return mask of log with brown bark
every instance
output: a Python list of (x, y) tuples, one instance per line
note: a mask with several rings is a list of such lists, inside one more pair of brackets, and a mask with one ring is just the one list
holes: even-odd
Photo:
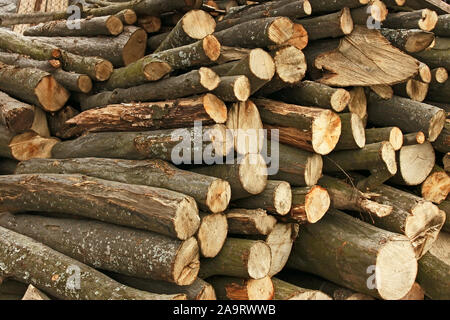
[(35, 117), (35, 107), (17, 100), (4, 93), (0, 91), (0, 124), (6, 127), (10, 131), (14, 133), (21, 133), (28, 130), (32, 127)]
[(182, 241), (146, 231), (132, 229), (105, 223), (78, 219), (65, 219), (22, 214), (14, 215), (3, 212), (0, 216), (0, 225), (4, 227), (39, 241), (53, 249), (90, 266), (121, 273), (127, 275), (171, 282), (180, 285), (189, 285), (193, 283), (199, 270), (199, 250), (196, 239), (192, 237)]
[(330, 197), (326, 189), (316, 185), (311, 187), (297, 187), (292, 189), (292, 204), (290, 212), (286, 217), (300, 224), (311, 223), (315, 223), (321, 219), (327, 212), (330, 206)]
[(251, 92), (251, 87), (250, 82), (246, 76), (242, 75), (237, 75), (235, 76), (227, 76), (221, 77), (221, 81), (217, 88), (213, 92), (216, 96), (224, 101), (229, 102), (236, 102), (240, 101), (243, 102), (247, 101), (250, 96)]
[(381, 127), (379, 128), (375, 128), (365, 129), (366, 144), (370, 144), (385, 141), (389, 141), (396, 152), (403, 146), (403, 134), (401, 130), (397, 127)]
[(322, 292), (318, 290), (311, 290), (299, 287), (288, 282), (273, 277), (272, 280), (274, 287), (275, 292), (274, 296), (274, 300), (332, 300), (331, 297)]
[(260, 209), (231, 209), (226, 212), (226, 216), (228, 223), (229, 234), (246, 235), (267, 235), (272, 231), (275, 226), (277, 222), (276, 218), (271, 215), (267, 214), (266, 210)]
[(421, 194), (424, 199), (430, 201), (434, 203), (439, 204), (446, 199), (450, 190), (450, 178), (445, 170), (440, 167), (435, 165), (429, 175), (422, 184), (421, 189)]
[(396, 29), (382, 28), (380, 31), (382, 35), (388, 39), (394, 46), (406, 52), (419, 52), (424, 50), (429, 47), (434, 40), (434, 36), (433, 32), (424, 31), (419, 29)]
[[(427, 96), (427, 99), (438, 102), (448, 103), (448, 102), (450, 98), (450, 81), (447, 80), (441, 83), (440, 83), (436, 81), (431, 83), (430, 84)], [(444, 71), (444, 75), (440, 77), (443, 79), (448, 78), (448, 74), (446, 78)]]
[[(9, 176), (0, 176), (1, 191), (1, 209), (12, 211), (61, 212), (95, 219), (116, 224), (152, 231), (184, 240), (194, 235), (198, 228), (200, 223), (197, 206), (194, 199), (179, 193), (165, 189), (139, 185), (132, 185), (80, 175), (42, 174), (24, 174)], [(110, 201), (112, 196), (118, 201)], [(93, 206), (94, 201), (99, 205)], [(66, 203), (71, 203), (70, 207)]]
[(196, 235), (199, 248), (201, 256), (207, 258), (214, 258), (221, 250), (226, 240), (228, 232), (228, 225), (226, 215), (221, 213), (209, 213), (201, 212), (200, 215), (201, 220), (200, 225), (198, 231)]
[(266, 277), (259, 279), (245, 279), (240, 277), (220, 276), (214, 276), (208, 279), (214, 288), (218, 299), (221, 300), (272, 300), (274, 296), (274, 286), (270, 277)]
[[(3, 268), (0, 275), (18, 279), (25, 279), (36, 287), (57, 298), (67, 300), (163, 300), (167, 299), (174, 300), (185, 300), (186, 296), (182, 294), (163, 295), (146, 292), (122, 285), (94, 269), (30, 238), (0, 226), (1, 233), (0, 240), (0, 255)], [(80, 276), (80, 282), (73, 278), (78, 272)]]
[(33, 131), (27, 131), (18, 135), (12, 135), (9, 133), (5, 133), (6, 129), (2, 126), (0, 126), (0, 131), (2, 131), (2, 138), (0, 144), (0, 152), (2, 156), (21, 161), (36, 158), (47, 158), (51, 157), (51, 151), (55, 144), (59, 143), (59, 139), (50, 137), (50, 138), (41, 136), (37, 133)]
[[(318, 275), (337, 284), (365, 294), (384, 299), (399, 299), (408, 293), (414, 283), (417, 272), (417, 263), (414, 251), (408, 238), (402, 235), (382, 230), (351, 217), (342, 212), (335, 210), (330, 210), (322, 220), (315, 224), (306, 225), (295, 242), (293, 250), (288, 263), (288, 267)], [(344, 244), (346, 250), (341, 250)]]

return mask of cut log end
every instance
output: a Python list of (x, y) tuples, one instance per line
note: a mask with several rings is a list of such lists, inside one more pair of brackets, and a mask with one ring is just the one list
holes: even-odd
[(122, 21), (118, 18), (114, 16), (110, 16), (107, 20), (106, 23), (106, 27), (109, 31), (111, 35), (117, 35), (123, 32), (123, 25)]
[(402, 298), (409, 292), (415, 281), (417, 270), (417, 263), (413, 248), (412, 248), (410, 243), (402, 239), (391, 239), (379, 250), (376, 262), (376, 282), (378, 293), (383, 299), (390, 300), (397, 300)]
[(438, 16), (436, 12), (432, 10), (428, 9), (423, 9), (422, 12), (422, 16), (421, 20), (419, 20), (418, 24), (419, 28), (425, 31), (432, 31), (435, 27), (437, 23), (438, 19)]
[(197, 236), (198, 241), (201, 255), (207, 258), (212, 258), (216, 256), (220, 251), (225, 243), (228, 232), (228, 227), (226, 215), (219, 213), (209, 214), (203, 217)]
[(131, 25), (136, 23), (137, 20), (137, 16), (134, 10), (129, 9), (125, 9), (124, 11), (123, 9), (123, 20), (127, 25)]
[(382, 1), (378, 0), (374, 0), (371, 4), (370, 11), (371, 16), (377, 21), (382, 21), (386, 20), (388, 14), (388, 10), (386, 6)]
[(308, 186), (312, 186), (316, 184), (322, 175), (323, 161), (321, 156), (317, 154), (315, 154), (309, 158), (308, 159), (306, 164), (305, 173), (305, 182)]
[(345, 35), (349, 34), (353, 31), (354, 23), (353, 25), (353, 20), (351, 14), (351, 12), (349, 8), (345, 7), (342, 11), (342, 13), (340, 17), (340, 26), (342, 31)]
[(197, 231), (199, 227), (200, 223), (200, 218), (199, 218), (197, 205), (194, 199), (186, 196), (178, 205), (174, 223), (175, 227), (175, 231), (179, 239), (185, 240), (193, 236)]
[(203, 67), (201, 67), (198, 72), (199, 72), (200, 76), (200, 82), (204, 88), (208, 89), (210, 91), (214, 90), (218, 86), (220, 82), (220, 78), (214, 71), (209, 68)]
[(173, 268), (173, 275), (177, 285), (189, 285), (193, 283), (197, 277), (200, 267), (199, 255), (199, 251), (198, 244), (196, 239), (192, 237), (185, 241), (179, 249)]
[(396, 151), (400, 150), (403, 145), (403, 134), (401, 130), (397, 127), (393, 127), (389, 135), (389, 141), (394, 149)]
[(200, 10), (191, 10), (183, 16), (182, 21), (182, 27), (184, 31), (190, 38), (199, 40), (204, 38), (214, 32), (216, 25), (214, 18), (208, 13), (204, 11)]
[(109, 79), (114, 69), (112, 63), (106, 60), (100, 62), (95, 65), (95, 75), (96, 79), (95, 80), (101, 81), (105, 81)]
[(257, 241), (252, 246), (249, 251), (248, 260), (247, 264), (249, 276), (253, 279), (259, 279), (263, 278), (267, 276), (270, 270), (271, 262), (271, 250), (269, 246), (265, 242), (261, 241)]
[(433, 43), (434, 39), (434, 33), (422, 32), (420, 33), (418, 32), (409, 36), (405, 44), (405, 50), (412, 53), (419, 52), (423, 50), (425, 48), (427, 48)]
[(397, 170), (396, 158), (395, 151), (391, 144), (388, 142), (383, 142), (382, 145), (380, 152), (381, 153), (381, 157), (385, 164), (386, 168), (392, 175), (396, 174)]
[(155, 81), (159, 80), (165, 76), (167, 74), (172, 71), (171, 67), (167, 62), (155, 60), (150, 62), (146, 64), (143, 71), (145, 76), (147, 80), (151, 81)]
[(273, 284), (269, 276), (264, 277), (264, 278), (256, 280), (257, 279), (252, 279), (248, 280), (247, 287), (248, 300), (271, 300), (273, 297), (274, 293), (274, 289)]
[(302, 80), (305, 75), (307, 65), (306, 62), (305, 57), (302, 51), (293, 46), (289, 46), (278, 50), (274, 58), (274, 60), (276, 67), (276, 72), (282, 81), (289, 84), (294, 84)]
[(35, 93), (37, 97), (39, 102), (44, 110), (52, 112), (60, 110), (64, 106), (68, 99), (70, 95), (70, 93), (56, 81), (51, 75), (44, 77), (38, 84), (35, 89)]
[(216, 213), (225, 211), (230, 201), (231, 197), (231, 188), (228, 182), (223, 180), (217, 179), (212, 182), (208, 189), (206, 201), (206, 205), (207, 205), (211, 212)]
[(356, 144), (359, 148), (363, 148), (364, 147), (366, 142), (365, 135), (365, 128), (363, 120), (356, 114), (352, 113), (351, 114), (351, 120), (350, 118), (351, 123), (351, 127), (353, 138)]
[(276, 213), (280, 215), (284, 215), (288, 214), (291, 208), (292, 200), (292, 193), (290, 185), (288, 182), (282, 182), (280, 183), (279, 183), (274, 191), (274, 204)]
[(248, 154), (243, 157), (240, 167), (239, 165), (239, 175), (242, 186), (248, 193), (255, 195), (261, 193), (265, 188), (267, 184), (267, 166), (263, 157), (259, 154)]
[(310, 15), (312, 14), (312, 7), (311, 3), (307, 0), (305, 0), (303, 3), (303, 10), (305, 14)]
[(225, 123), (227, 119), (227, 109), (226, 105), (221, 99), (217, 98), (214, 94), (208, 93), (203, 96), (203, 102), (204, 108), (207, 114), (217, 123)]
[(329, 110), (324, 110), (321, 115), (314, 119), (312, 126), (312, 146), (314, 151), (319, 154), (324, 155), (328, 154), (335, 148), (337, 143), (338, 143), (341, 132), (341, 121), (339, 116), (335, 113)]
[(234, 87), (233, 88), (234, 94), (237, 99), (242, 102), (247, 101), (251, 94), (251, 86), (249, 81), (247, 77), (242, 75), (238, 77), (234, 83)]
[(142, 29), (138, 29), (131, 35), (128, 41), (124, 47), (122, 51), (122, 56), (123, 62), (125, 66), (129, 64), (138, 60), (144, 56), (147, 44), (147, 35), (146, 31)]
[(450, 178), (445, 171), (435, 171), (430, 174), (426, 180), (422, 183), (421, 193), (423, 198), (434, 203), (440, 204), (444, 200), (446, 199), (450, 189)]
[(273, 60), (269, 53), (261, 49), (255, 49), (250, 52), (249, 59), (249, 65), (250, 69), (254, 75), (258, 78), (262, 80), (266, 80), (268, 81), (272, 79), (275, 73), (275, 65)]
[(337, 89), (332, 95), (330, 101), (331, 106), (336, 112), (340, 112), (344, 110), (350, 102), (351, 98), (350, 92), (344, 89)]
[(331, 201), (327, 190), (319, 186), (314, 186), (309, 193), (305, 196), (305, 208), (307, 221), (310, 223), (315, 223), (321, 219), (329, 209)]
[(349, 111), (356, 114), (362, 119), (366, 118), (367, 112), (367, 98), (363, 87), (354, 87), (350, 92), (350, 101), (348, 105), (348, 107)]
[(406, 185), (419, 185), (428, 177), (435, 163), (435, 153), (431, 144), (429, 143), (422, 143), (424, 144), (419, 144), (401, 147), (399, 154), (399, 174)]
[(290, 19), (285, 17), (279, 17), (272, 22), (269, 26), (267, 31), (268, 37), (273, 43), (278, 44), (283, 44), (291, 38), (293, 34), (293, 27), (294, 25)]
[(206, 285), (197, 297), (197, 300), (217, 300), (216, 294), (213, 286), (209, 284), (207, 285)]
[(430, 142), (434, 142), (438, 137), (442, 130), (445, 124), (446, 114), (444, 110), (440, 110), (431, 118), (428, 134), (428, 139)]
[(442, 67), (441, 67), (434, 69), (434, 80), (438, 83), (445, 83), (448, 79), (448, 73), (446, 69)]
[(89, 76), (85, 75), (81, 75), (78, 79), (78, 84), (77, 82), (78, 87), (82, 93), (88, 93), (92, 90), (93, 86), (92, 80), (91, 80)]
[(204, 52), (208, 56), (211, 61), (215, 61), (220, 57), (221, 51), (221, 45), (220, 43), (215, 36), (211, 35), (207, 35), (202, 41), (202, 44)]
[(427, 84), (431, 82), (432, 79), (432, 75), (431, 70), (428, 65), (424, 64), (425, 63), (420, 63), (419, 66), (419, 77), (422, 82), (427, 83)]
[(424, 101), (428, 93), (429, 85), (428, 83), (422, 82), (423, 81), (413, 79), (409, 79), (406, 84), (406, 90), (407, 96), (411, 98), (412, 100), (421, 102)]
[(59, 139), (53, 138), (45, 138), (40, 136), (34, 132), (29, 131), (19, 135), (15, 136), (11, 141), (9, 145), (11, 149), (11, 154), (16, 160), (23, 161), (35, 158), (51, 158), (51, 152), (53, 148), (59, 141)]
[(231, 135), (227, 130), (225, 126), (220, 124), (216, 124), (209, 130), (208, 130), (210, 141), (212, 141), (213, 149), (216, 155), (225, 156), (230, 153), (233, 148), (233, 139)]

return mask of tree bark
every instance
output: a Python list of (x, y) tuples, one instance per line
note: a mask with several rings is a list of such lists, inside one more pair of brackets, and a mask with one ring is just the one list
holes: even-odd
[(316, 15), (316, 14), (320, 14), (334, 12), (341, 10), (345, 7), (352, 8), (357, 8), (369, 3), (369, 0), (346, 0), (342, 1), (316, 0), (309, 0), (312, 8), (312, 12)]
[(227, 219), (225, 215), (221, 213), (215, 213), (211, 214), (202, 212), (200, 214), (201, 221), (200, 226), (196, 235), (199, 246), (201, 256), (207, 258), (214, 258), (219, 253), (223, 246), (226, 240), (228, 232), (228, 226)]
[(51, 135), (59, 138), (64, 139), (72, 138), (80, 136), (82, 134), (82, 130), (74, 125), (67, 124), (66, 121), (74, 117), (80, 113), (78, 110), (70, 106), (67, 106), (55, 113), (47, 113), (47, 117), (48, 125)]
[(382, 28), (380, 31), (383, 36), (391, 42), (391, 44), (403, 51), (412, 53), (419, 52), (424, 50), (430, 46), (434, 39), (434, 33), (425, 31), (418, 29), (394, 29)]
[[(30, 238), (4, 228), (0, 227), (1, 232), (0, 241), (0, 255), (4, 268), (0, 274), (29, 282), (36, 287), (57, 298), (67, 300), (163, 300), (167, 299), (174, 300), (185, 300), (186, 296), (181, 294), (169, 295), (162, 295), (145, 292), (122, 285), (90, 267), (64, 255)], [(78, 273), (81, 277), (78, 284), (74, 276)]]
[(214, 276), (208, 279), (208, 280), (213, 286), (219, 300), (272, 300), (274, 295), (274, 287), (271, 279), (269, 276), (259, 279), (245, 279), (236, 277), (222, 276)]
[(389, 141), (394, 149), (396, 151), (400, 150), (403, 145), (403, 134), (401, 130), (397, 127), (383, 127), (381, 128), (375, 128), (365, 129), (366, 144), (370, 144), (377, 143), (384, 141)]
[(333, 300), (329, 296), (322, 292), (317, 290), (311, 290), (303, 288), (273, 277), (272, 280), (274, 287), (275, 292), (274, 296), (274, 300)]
[[(447, 68), (445, 69), (450, 70), (450, 63), (447, 57), (448, 57), (450, 50), (448, 47), (440, 49), (435, 45), (433, 48), (429, 48), (426, 50), (420, 52), (412, 53), (411, 54), (413, 57), (421, 61), (426, 64), (431, 68), (435, 68), (442, 67)], [(437, 42), (439, 38), (436, 38), (435, 42)]]
[(450, 152), (450, 121), (446, 120), (445, 125), (443, 129), (436, 140), (432, 144), (435, 149), (440, 152), (445, 153)]
[(194, 281), (199, 270), (199, 249), (195, 238), (190, 238), (185, 241), (174, 239), (154, 233), (122, 227), (90, 220), (70, 219), (64, 219), (21, 214), (17, 215), (3, 213), (0, 217), (0, 225), (4, 227), (39, 241), (53, 249), (79, 261), (93, 267), (117, 272), (127, 275), (171, 282), (180, 285), (189, 285)]
[(446, 103), (449, 101), (450, 97), (450, 92), (449, 94), (450, 86), (450, 80), (449, 82), (448, 80), (443, 83), (438, 83), (434, 82), (430, 83), (427, 98), (433, 101)]
[(142, 229), (185, 240), (194, 235), (198, 228), (200, 223), (197, 206), (194, 199), (174, 191), (153, 187), (137, 185), (132, 185), (78, 175), (38, 174), (22, 174), (24, 175), (0, 176), (0, 186), (3, 195), (1, 205), (2, 210), (67, 213), (121, 225)]
[(406, 12), (392, 13), (388, 14), (387, 18), (383, 22), (383, 26), (387, 28), (396, 29), (404, 28), (405, 29), (420, 29), (426, 31), (430, 31), (434, 30), (438, 20), (438, 16), (436, 12), (432, 10), (427, 9), (417, 10), (418, 11)]
[(228, 224), (229, 234), (246, 235), (268, 235), (272, 231), (278, 221), (272, 216), (267, 214), (265, 210), (261, 209), (232, 209), (226, 212), (226, 216)]
[[(319, 223), (306, 225), (295, 242), (294, 247), (287, 266), (298, 270), (313, 273), (344, 287), (382, 299), (400, 299), (412, 288), (417, 272), (417, 263), (412, 246), (406, 237), (376, 228), (336, 210), (330, 210)], [(370, 276), (375, 271), (376, 278)], [(372, 282), (376, 279), (376, 284)]]
[(0, 124), (6, 127), (10, 131), (14, 133), (21, 133), (31, 129), (35, 118), (35, 110), (34, 106), (19, 101), (0, 91)]

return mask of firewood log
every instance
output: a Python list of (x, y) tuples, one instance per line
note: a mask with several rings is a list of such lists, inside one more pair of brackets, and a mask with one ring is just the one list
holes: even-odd
[(366, 144), (370, 144), (385, 141), (389, 141), (396, 152), (403, 146), (403, 134), (401, 130), (397, 127), (383, 127), (381, 128), (375, 128), (365, 129)]
[(80, 136), (84, 132), (75, 126), (76, 125), (67, 124), (66, 121), (78, 115), (80, 112), (76, 109), (70, 106), (66, 106), (57, 112), (51, 113), (47, 113), (47, 118), (49, 130), (51, 135), (59, 138), (64, 139), (72, 138)]
[(292, 205), (289, 213), (286, 218), (300, 224), (311, 223), (315, 223), (320, 220), (330, 207), (330, 197), (327, 190), (317, 185), (310, 187), (297, 187), (292, 189)]
[(10, 131), (14, 133), (21, 133), (31, 129), (32, 126), (35, 119), (35, 110), (34, 106), (19, 101), (0, 91), (0, 124), (6, 127)]
[[(194, 199), (174, 191), (141, 185), (132, 185), (80, 175), (38, 174), (9, 175), (0, 176), (0, 187), (3, 193), (11, 196), (2, 198), (1, 206), (3, 210), (17, 211), (58, 212), (67, 213), (117, 224), (156, 232), (165, 235), (185, 240), (194, 235), (198, 228), (200, 223), (197, 206)], [(98, 196), (94, 201), (93, 194)], [(118, 201), (110, 201), (112, 197)], [(68, 207), (67, 203), (72, 203)], [(96, 207), (92, 203), (97, 203)]]
[(282, 216), (288, 214), (291, 208), (292, 199), (292, 195), (291, 188), (288, 182), (284, 181), (270, 180), (267, 183), (266, 188), (260, 194), (236, 201), (234, 205), (241, 208), (252, 209), (258, 209), (258, 208), (266, 210), (271, 213), (280, 215)]
[(443, 211), (445, 213), (446, 217), (442, 230), (448, 233), (450, 233), (450, 202), (449, 200), (445, 200), (438, 205), (439, 209)]
[(200, 208), (207, 211), (215, 213), (223, 212), (227, 207), (230, 200), (231, 192), (229, 183), (223, 180), (179, 169), (172, 165), (161, 160), (145, 160), (135, 161), (114, 159), (96, 158), (80, 158), (78, 159), (61, 159), (57, 160), (47, 159), (37, 159), (21, 162), (16, 170), (16, 174), (39, 173), (66, 174), (84, 174), (93, 177), (125, 183), (153, 186), (175, 191), (191, 196), (196, 200)]
[(446, 69), (442, 67), (438, 67), (431, 70), (432, 77), (431, 84), (432, 85), (441, 84), (445, 83), (448, 79), (449, 78), (448, 73)]
[(341, 134), (338, 142), (334, 150), (348, 150), (361, 149), (365, 146), (366, 142), (365, 133), (365, 126), (363, 121), (358, 114), (350, 112), (351, 113), (342, 113), (338, 115), (341, 120)]
[[(199, 277), (204, 279), (214, 275), (221, 275), (235, 277), (239, 277), (247, 279), (261, 279), (267, 276), (270, 268), (271, 260), (271, 249), (265, 242), (252, 240), (234, 238), (228, 237), (222, 249), (216, 257), (212, 258), (206, 258), (202, 259), (200, 268)], [(216, 289), (216, 293), (220, 299), (219, 294)]]
[(409, 98), (414, 101), (423, 102), (427, 96), (429, 88), (429, 84), (415, 79), (410, 79), (403, 83), (392, 86), (396, 95), (403, 97)]
[(398, 126), (403, 132), (408, 133), (422, 131), (431, 142), (435, 141), (441, 132), (445, 122), (445, 112), (441, 109), (434, 106), (404, 98), (395, 96), (389, 100), (384, 100), (370, 93), (368, 99), (368, 121), (373, 124), (379, 126)]
[(315, 14), (320, 14), (332, 12), (335, 12), (344, 8), (345, 7), (351, 8), (355, 8), (360, 7), (369, 3), (369, 0), (347, 0), (335, 2), (334, 1), (318, 0), (309, 0), (312, 8), (312, 12)]
[(300, 24), (294, 22), (293, 29), (293, 33), (290, 39), (283, 43), (279, 45), (277, 45), (269, 46), (270, 49), (275, 48), (286, 46), (292, 46), (300, 50), (302, 50), (308, 45), (309, 37), (308, 39), (308, 34), (304, 27)]
[(266, 211), (262, 209), (236, 209), (227, 210), (226, 215), (228, 225), (229, 233), (239, 235), (268, 235), (272, 231), (275, 226), (277, 222), (276, 218), (271, 215), (268, 215)]
[(228, 226), (227, 219), (225, 214), (219, 213), (209, 213), (201, 212), (200, 215), (201, 220), (199, 228), (196, 235), (199, 248), (201, 256), (207, 258), (214, 258), (219, 253), (223, 246), (226, 240), (228, 232)]
[(394, 29), (382, 28), (380, 30), (381, 34), (389, 40), (391, 44), (403, 51), (408, 52), (419, 52), (424, 50), (430, 46), (434, 39), (434, 33), (417, 29)]
[[(186, 300), (185, 294), (162, 295), (145, 292), (122, 285), (94, 269), (84, 264), (66, 256), (28, 237), (19, 234), (13, 231), (0, 227), (1, 232), (0, 241), (0, 255), (2, 263), (6, 267), (1, 270), (0, 275), (7, 275), (17, 279), (26, 279), (37, 288), (42, 290), (54, 297), (67, 300), (131, 300), (163, 300), (167, 299), (174, 300)], [(73, 277), (78, 271), (81, 277), (79, 284)]]
[[(306, 225), (295, 242), (293, 251), (288, 262), (288, 267), (318, 275), (337, 284), (365, 294), (384, 299), (400, 299), (412, 288), (417, 272), (417, 263), (413, 248), (408, 239), (404, 236), (376, 228), (336, 210), (330, 210), (322, 220), (315, 224)], [(368, 286), (368, 278), (375, 271), (376, 285)], [(344, 243), (345, 250), (341, 249)]]
[(437, 300), (446, 300), (450, 299), (450, 294), (448, 289), (450, 285), (449, 277), (450, 271), (450, 263), (448, 253), (450, 249), (450, 237), (448, 233), (441, 233), (437, 240), (428, 253), (423, 256), (419, 261), (419, 268), (417, 276), (417, 281), (424, 290), (427, 297)]
[(5, 157), (21, 161), (36, 158), (49, 158), (51, 155), (51, 151), (55, 144), (59, 143), (59, 139), (43, 137), (32, 131), (27, 131), (18, 135), (13, 135), (4, 127), (0, 125), (0, 131), (2, 136), (0, 142), (0, 154)]
[(145, 15), (140, 17), (137, 21), (137, 25), (142, 28), (148, 33), (152, 33), (157, 32), (161, 29), (162, 22), (160, 18), (161, 17), (155, 16)]
[(26, 36), (64, 37), (77, 36), (92, 36), (107, 35), (118, 36), (123, 30), (123, 24), (121, 20), (113, 15), (108, 15), (110, 16), (95, 17), (88, 19), (83, 19), (71, 20), (71, 24), (77, 24), (77, 28), (71, 29), (66, 20), (61, 20), (53, 22), (43, 23), (26, 29), (23, 34)]
[(208, 278), (208, 282), (210, 282), (214, 288), (218, 299), (221, 300), (272, 300), (274, 296), (274, 286), (270, 277), (267, 276), (260, 279), (245, 279), (236, 277), (224, 276), (215, 276)]
[(224, 101), (229, 102), (236, 102), (240, 101), (243, 102), (247, 101), (250, 96), (251, 92), (251, 87), (250, 82), (246, 76), (242, 75), (238, 75), (234, 76), (227, 76), (221, 77), (221, 80), (217, 88), (212, 91), (216, 96)]
[(450, 37), (450, 14), (447, 14), (443, 15), (439, 15), (437, 21), (435, 28), (433, 29), (433, 33), (438, 36), (445, 37)]
[[(432, 48), (433, 43), (428, 49), (423, 51), (414, 53), (410, 53), (412, 56), (426, 64), (431, 68), (435, 68), (442, 67), (447, 68), (445, 69), (450, 70), (450, 63), (448, 57), (450, 51), (450, 47), (446, 46), (446, 47), (441, 49), (436, 45)], [(437, 43), (438, 38), (436, 38), (435, 43)]]
[(432, 10), (427, 9), (417, 10), (418, 11), (392, 13), (388, 14), (387, 18), (383, 22), (383, 27), (394, 29), (400, 28), (409, 29), (420, 29), (426, 31), (432, 31), (435, 27), (438, 20), (438, 16), (436, 12)]
[[(433, 82), (431, 83), (430, 84), (428, 93), (427, 98), (433, 101), (446, 103), (449, 101), (450, 97), (450, 92), (449, 94), (450, 86), (450, 81), (447, 80), (442, 83)], [(443, 79), (445, 79), (445, 75), (444, 73)]]
[(421, 194), (424, 199), (430, 201), (434, 203), (439, 204), (446, 199), (450, 190), (450, 178), (443, 168), (435, 165), (429, 175), (422, 184), (421, 189)]
[(70, 219), (63, 219), (33, 215), (2, 213), (0, 217), (0, 225), (11, 230), (30, 237), (68, 256), (93, 267), (117, 272), (132, 276), (168, 281), (181, 285), (189, 285), (194, 281), (199, 270), (199, 249), (195, 238), (189, 238), (184, 241), (174, 239), (155, 233), (127, 228), (90, 220)]
[(320, 291), (316, 290), (311, 290), (300, 287), (284, 281), (277, 278), (273, 277), (272, 282), (274, 286), (274, 296), (273, 300), (333, 300), (329, 296)]
[(386, 5), (383, 1), (379, 0), (370, 0), (369, 3), (365, 6), (351, 9), (351, 14), (354, 25), (367, 26), (375, 25), (375, 29), (377, 29), (377, 24), (383, 22), (386, 18), (388, 14), (388, 9)]
[(411, 145), (422, 144), (426, 142), (426, 138), (424, 133), (420, 131), (418, 132), (417, 132), (406, 134), (403, 135), (403, 146), (409, 146)]
[(137, 16), (134, 10), (129, 9), (125, 9), (113, 15), (118, 18), (122, 21), (123, 24), (127, 25), (131, 25), (135, 24), (137, 20)]

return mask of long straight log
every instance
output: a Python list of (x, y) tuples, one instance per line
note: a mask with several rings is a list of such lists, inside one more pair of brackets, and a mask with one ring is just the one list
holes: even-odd
[(193, 283), (199, 270), (199, 251), (197, 241), (193, 238), (182, 241), (154, 233), (122, 227), (95, 221), (75, 219), (62, 219), (33, 215), (2, 213), (0, 217), (0, 225), (4, 227), (34, 239), (68, 256), (93, 267), (113, 271), (132, 276), (168, 281), (181, 285), (188, 285)]
[(288, 267), (298, 270), (313, 273), (342, 286), (382, 299), (400, 299), (412, 288), (417, 272), (417, 263), (414, 251), (408, 239), (404, 236), (376, 228), (336, 210), (330, 210), (322, 220), (315, 224), (306, 225), (295, 242), (293, 251), (288, 262)]
[[(175, 300), (185, 300), (186, 296), (181, 294), (167, 295), (154, 294), (138, 290), (122, 285), (92, 268), (84, 264), (66, 256), (32, 239), (0, 226), (0, 262), (5, 266), (0, 273), (0, 275), (28, 281), (36, 287), (43, 290), (52, 296), (60, 299), (71, 300), (160, 300), (168, 299)], [(80, 282), (74, 281), (73, 274), (79, 272)]]
[(259, 279), (245, 279), (236, 277), (222, 276), (213, 276), (207, 280), (213, 285), (218, 299), (221, 300), (272, 300), (274, 295), (274, 287), (271, 279), (269, 276)]
[(278, 221), (272, 215), (268, 215), (266, 211), (262, 209), (231, 209), (226, 212), (226, 217), (228, 222), (229, 234), (246, 235), (268, 235), (272, 231)]
[(81, 175), (33, 174), (22, 174), (24, 175), (0, 176), (0, 187), (2, 196), (0, 205), (2, 210), (16, 211), (63, 212), (112, 223), (156, 232), (165, 235), (185, 240), (194, 235), (198, 228), (200, 223), (197, 206), (194, 199), (174, 191), (153, 187), (127, 184), (99, 179)]

